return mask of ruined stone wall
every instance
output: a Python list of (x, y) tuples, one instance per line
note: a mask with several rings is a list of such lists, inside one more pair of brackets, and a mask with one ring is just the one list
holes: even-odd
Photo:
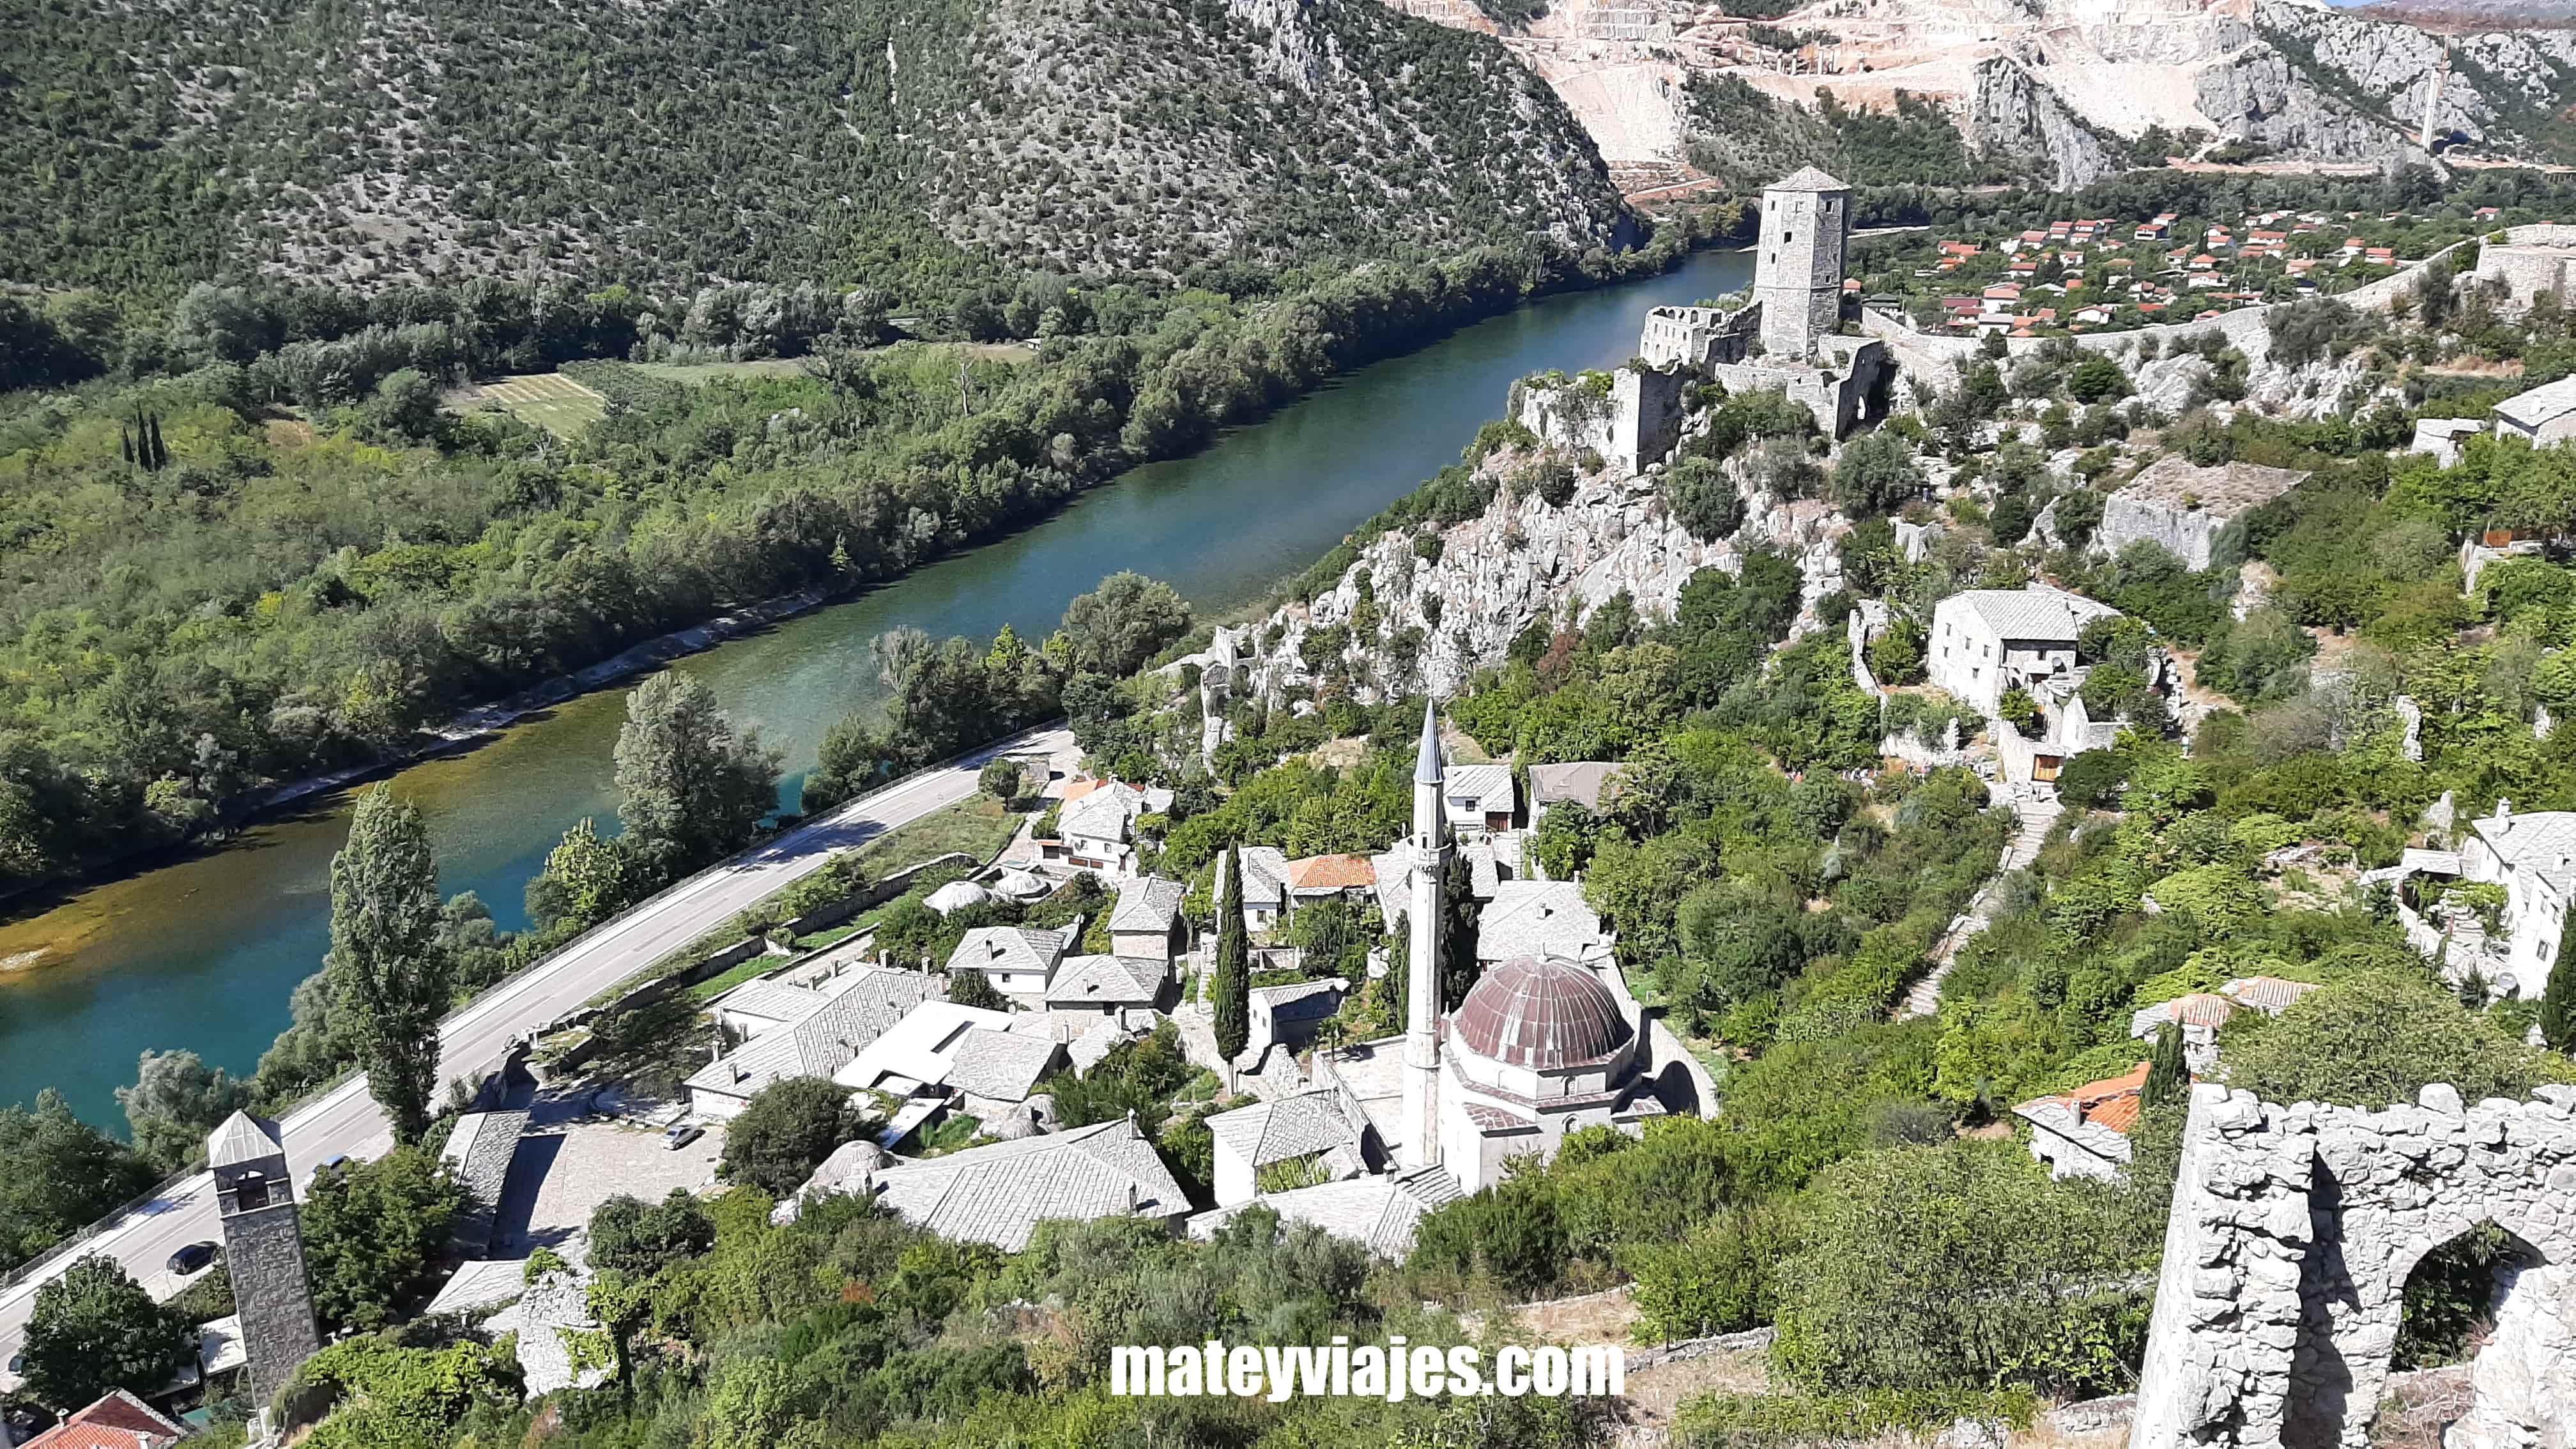
[(1590, 449), (1615, 468), (1630, 474), (1642, 473), (1648, 465), (1663, 460), (1679, 442), (1684, 418), (1683, 376), (1630, 366), (1616, 370), (1606, 396), (1595, 392), (1580, 379), (1556, 387), (1528, 386), (1520, 389), (1519, 421), (1548, 443), (1573, 450)]
[(2542, 1087), (2533, 1101), (2486, 1100), (2470, 1107), (2448, 1086), (2426, 1087), (2416, 1103), (2373, 1111), (2308, 1103), (2280, 1106), (2208, 1083), (2194, 1087), (2130, 1448), (2362, 1449), (2388, 1377), (2407, 1277), (2427, 1253), (2485, 1222), (2511, 1233), (2521, 1263), (2504, 1274), (2495, 1332), (2471, 1371), (2477, 1400), (2446, 1437), (2446, 1449), (2492, 1449), (2569, 1443), (2576, 1434), (2576, 1087)]

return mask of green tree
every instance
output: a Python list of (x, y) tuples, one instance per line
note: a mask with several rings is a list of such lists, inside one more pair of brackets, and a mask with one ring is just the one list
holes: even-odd
[(622, 841), (600, 837), (592, 820), (586, 817), (565, 832), (538, 875), (525, 887), (524, 902), (529, 916), (541, 932), (577, 931), (605, 920), (631, 903), (630, 876), (634, 873)]
[(1746, 506), (1721, 462), (1695, 455), (1684, 459), (1665, 472), (1658, 488), (1667, 511), (1694, 539), (1710, 543), (1733, 534), (1742, 524)]
[(1884, 513), (1923, 489), (1926, 480), (1916, 466), (1906, 441), (1899, 434), (1884, 431), (1865, 434), (1847, 444), (1831, 478), (1834, 502), (1853, 515)]
[(2244, 1042), (2229, 1047), (2229, 1083), (2275, 1103), (2314, 1101), (2375, 1108), (2413, 1101), (2421, 1088), (2436, 1081), (2451, 1084), (2471, 1103), (2487, 1097), (2521, 1098), (2535, 1085), (2576, 1077), (2564, 1061), (2526, 1047), (2487, 1018), (2467, 1012), (2451, 995), (2416, 972), (2368, 971), (2331, 982), (2307, 995)]
[(396, 1320), (447, 1245), (456, 1216), (464, 1207), (464, 1190), (432, 1153), (415, 1146), (398, 1146), (374, 1161), (352, 1163), (315, 1175), (299, 1213), (316, 1316), (327, 1328), (374, 1330)]
[(2552, 1050), (2563, 1053), (2576, 1051), (2576, 930), (2563, 933), (2542, 994), (2537, 1023), (2546, 1044)]
[(2141, 1090), (2141, 1106), (2157, 1106), (2180, 1101), (2187, 1095), (2190, 1082), (2180, 1029), (2169, 1020), (2160, 1027), (2151, 1054), (2148, 1074)]
[(1218, 934), (1210, 993), (1214, 1028), (1219, 1054), (1231, 1063), (1247, 1048), (1249, 1037), (1249, 942), (1243, 909), (1242, 850), (1239, 845), (1227, 852), (1224, 885), (1218, 904)]
[(373, 1095), (392, 1120), (398, 1140), (417, 1140), (429, 1123), (438, 1067), (438, 1022), (449, 1003), (450, 965), (439, 946), (440, 900), (425, 824), (418, 809), (381, 786), (362, 795), (351, 819), (347, 843), (331, 862), (332, 946), (324, 967)]
[(1023, 785), (1022, 767), (1017, 762), (1005, 759), (989, 762), (978, 774), (978, 786), (982, 793), (1006, 804), (1017, 798)]
[(713, 691), (700, 680), (674, 671), (653, 676), (628, 696), (627, 715), (614, 751), (621, 818), (633, 855), (647, 864), (656, 880), (677, 879), (750, 843), (762, 819), (776, 807), (780, 756), (762, 744), (756, 729), (735, 726), (718, 706)]
[(124, 1146), (81, 1121), (57, 1090), (42, 1090), (32, 1110), (14, 1105), (0, 1111), (0, 1162), (9, 1166), (0, 1176), (0, 1250), (12, 1263), (31, 1257), (145, 1190), (156, 1177), (150, 1165)]
[(1127, 570), (1105, 578), (1098, 588), (1074, 599), (1063, 615), (1059, 633), (1066, 672), (1090, 672), (1117, 679), (1133, 674), (1168, 644), (1189, 632), (1192, 615), (1188, 603), (1169, 585)]
[(752, 1184), (773, 1197), (782, 1197), (800, 1188), (816, 1167), (839, 1146), (858, 1137), (867, 1117), (851, 1104), (851, 1092), (824, 1076), (804, 1076), (784, 1079), (757, 1092), (727, 1127), (725, 1159), (736, 1179)]
[(603, 1201), (593, 1212), (589, 1232), (591, 1266), (643, 1278), (650, 1277), (672, 1262), (705, 1253), (714, 1245), (715, 1225), (703, 1204), (684, 1188), (674, 1188), (660, 1204), (648, 1203), (629, 1194), (617, 1194)]
[(25, 1333), (22, 1374), (25, 1394), (56, 1410), (74, 1411), (119, 1388), (144, 1395), (158, 1391), (195, 1350), (193, 1330), (179, 1314), (158, 1304), (113, 1259), (90, 1254), (38, 1289)]
[(948, 973), (949, 990), (948, 999), (956, 1005), (985, 1010), (1009, 1010), (1011, 1004), (992, 986), (989, 976), (982, 970), (962, 969)]
[(162, 1053), (147, 1051), (141, 1053), (135, 1085), (117, 1088), (116, 1097), (127, 1117), (135, 1151), (163, 1173), (187, 1170), (202, 1165), (206, 1136), (234, 1112), (249, 1107), (253, 1093), (248, 1082), (234, 1081), (222, 1069), (209, 1067), (191, 1050)]

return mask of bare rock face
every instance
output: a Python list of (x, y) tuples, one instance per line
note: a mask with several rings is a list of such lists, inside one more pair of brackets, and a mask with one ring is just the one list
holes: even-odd
[(1768, 545), (1800, 563), (1808, 604), (1842, 585), (1836, 545), (1851, 523), (1825, 503), (1809, 500), (1783, 502), (1759, 491), (1748, 495), (1745, 525), (1728, 538), (1702, 543), (1670, 516), (1657, 494), (1658, 478), (1611, 471), (1585, 478), (1560, 508), (1534, 493), (1516, 499), (1501, 490), (1483, 515), (1440, 532), (1437, 558), (1422, 557), (1413, 532), (1395, 532), (1374, 539), (1332, 588), (1308, 601), (1283, 606), (1240, 639), (1242, 685), (1268, 700), (1302, 695), (1314, 681), (1307, 659), (1309, 639), (1347, 629), (1338, 649), (1358, 697), (1370, 701), (1423, 688), (1441, 697), (1460, 692), (1474, 671), (1504, 663), (1512, 641), (1534, 622), (1588, 614), (1623, 591), (1643, 615), (1669, 618), (1689, 577), (1703, 567), (1739, 570), (1746, 552)]
[(1970, 103), (1962, 124), (1970, 143), (1979, 149), (2029, 156), (2051, 172), (2051, 187), (2073, 191), (2126, 168), (2125, 151), (2103, 132), (2083, 121), (2058, 94), (2012, 58), (1998, 56), (1980, 63), (1974, 71)]
[(2278, 51), (2255, 47), (2200, 72), (2196, 80), (2196, 107), (2228, 136), (2259, 143), (2281, 153), (2344, 160), (2425, 160), (2424, 154), (2388, 125), (2364, 116), (2320, 88)]

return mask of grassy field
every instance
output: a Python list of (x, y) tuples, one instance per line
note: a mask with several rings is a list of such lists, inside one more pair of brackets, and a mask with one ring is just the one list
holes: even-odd
[(455, 400), (457, 405), (470, 408), (487, 402), (498, 404), (521, 420), (565, 439), (575, 437), (604, 415), (605, 401), (601, 394), (558, 372), (501, 378), (469, 389)]
[(657, 379), (696, 386), (720, 379), (771, 376), (796, 376), (803, 370), (803, 362), (793, 359), (767, 359), (754, 361), (699, 364), (629, 363), (637, 372)]
[(980, 861), (998, 852), (1016, 830), (1019, 819), (1001, 802), (979, 792), (973, 797), (931, 813), (894, 830), (865, 846), (862, 853), (870, 879), (878, 879), (950, 852), (965, 852)]

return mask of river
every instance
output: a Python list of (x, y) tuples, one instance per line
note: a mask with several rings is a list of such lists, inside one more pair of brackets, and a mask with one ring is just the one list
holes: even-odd
[[(981, 638), (1008, 624), (1032, 640), (1052, 630), (1066, 603), (1116, 570), (1135, 569), (1171, 583), (1205, 613), (1241, 608), (1330, 548), (1350, 529), (1454, 460), (1482, 423), (1500, 414), (1510, 381), (1536, 371), (1611, 366), (1632, 356), (1646, 307), (1726, 294), (1750, 280), (1750, 252), (1702, 252), (1666, 276), (1543, 300), (1351, 375), (1186, 459), (1139, 468), (1010, 537), (932, 565), (867, 594), (680, 662), (787, 754), (782, 803), (792, 803), (828, 725), (879, 695), (866, 648), (879, 631), (902, 625)], [(113, 1090), (133, 1079), (141, 1050), (186, 1048), (243, 1075), (287, 1021), (290, 989), (318, 966), (328, 938), (327, 863), (345, 835), (345, 796), (252, 829), (226, 848), (87, 889), (43, 914), (0, 925), (0, 962), (35, 963), (0, 973), (0, 1106), (58, 1087), (85, 1119), (123, 1129)], [(403, 770), (394, 785), (426, 811), (446, 893), (475, 890), (507, 928), (523, 924), (522, 889), (564, 830), (585, 816), (614, 817), (611, 749), (622, 715), (622, 691), (608, 689), (530, 719), (477, 748)]]

